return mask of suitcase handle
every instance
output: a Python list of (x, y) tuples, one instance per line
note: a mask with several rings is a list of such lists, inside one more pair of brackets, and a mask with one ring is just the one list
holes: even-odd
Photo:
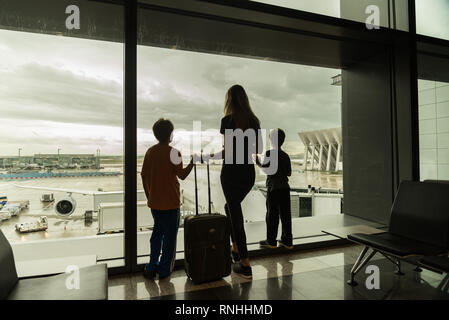
[(196, 215), (198, 215), (198, 195), (197, 178), (197, 172), (196, 163), (194, 163), (194, 173), (195, 189), (195, 203)]
[[(206, 164), (207, 171), (207, 175), (208, 195), (208, 213), (212, 215), (211, 208), (211, 197), (210, 178), (210, 171), (209, 164), (208, 160)], [(194, 170), (195, 190), (195, 205), (196, 215), (198, 215), (198, 193), (197, 178), (197, 174), (196, 163), (194, 163)], [(202, 164), (203, 162), (203, 150), (201, 150), (200, 160)]]
[[(207, 168), (207, 175), (208, 193), (208, 213), (211, 214), (211, 196), (210, 179), (210, 173), (209, 166), (209, 162), (208, 160), (206, 164)], [(201, 154), (201, 160), (202, 158), (202, 152)]]

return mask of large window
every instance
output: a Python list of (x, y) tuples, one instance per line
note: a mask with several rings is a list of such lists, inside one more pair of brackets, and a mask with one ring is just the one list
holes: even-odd
[(419, 80), (419, 115), (420, 159), (420, 176), (421, 180), (449, 180), (449, 83), (424, 80)]
[[(243, 9), (211, 2), (170, 2), (164, 10), (162, 1), (139, 1), (137, 40), (137, 128), (132, 121), (126, 124), (127, 142), (135, 142), (133, 130), (137, 129), (137, 237), (138, 264), (147, 262), (153, 222), (141, 184), (140, 174), (144, 153), (156, 142), (151, 127), (159, 117), (169, 118), (175, 125), (173, 145), (181, 150), (187, 165), (195, 139), (199, 138), (205, 152), (216, 151), (223, 145), (219, 130), (226, 90), (235, 83), (243, 85), (266, 133), (275, 128), (284, 128), (287, 137), (284, 146), (292, 161), (293, 174), (290, 178), (292, 213), (294, 219), (342, 213), (343, 196), (343, 160), (346, 172), (355, 167), (354, 173), (345, 175), (347, 213), (358, 216), (359, 212), (372, 209), (372, 216), (362, 213), (359, 217), (369, 217), (376, 222), (378, 203), (386, 208), (390, 206), (390, 165), (390, 72), (386, 49), (392, 37), (405, 35), (401, 33), (366, 33), (364, 28), (354, 28), (352, 23), (327, 23), (330, 19), (320, 18), (310, 21), (316, 15), (279, 16)], [(81, 265), (94, 261), (107, 262), (109, 266), (124, 266), (124, 242), (126, 237), (128, 270), (134, 268), (133, 257), (135, 230), (124, 230), (124, 168), (134, 176), (134, 165), (123, 161), (123, 114), (133, 110), (133, 78), (128, 77), (126, 107), (123, 102), (123, 45), (124, 37), (123, 6), (100, 1), (77, 1), (81, 14), (81, 29), (66, 30), (66, 6), (57, 0), (50, 0), (34, 11), (25, 10), (31, 0), (13, 1), (0, 0), (9, 14), (0, 15), (0, 109), (2, 116), (0, 151), (0, 200), (3, 204), (0, 227), (12, 244), (17, 262), (32, 265), (40, 260), (73, 258)], [(420, 121), (421, 177), (425, 179), (448, 179), (447, 82), (420, 81)], [(380, 26), (408, 30), (407, 0), (350, 1), (301, 1), (262, 0), (258, 2), (366, 23), (368, 5), (380, 8)], [(265, 175), (257, 170), (256, 184), (242, 205), (247, 225), (253, 227), (249, 241), (255, 244), (265, 230)], [(445, 20), (428, 18), (433, 13), (420, 9), (423, 1), (417, 1), (418, 32), (447, 39)], [(212, 207), (214, 212), (224, 213), (224, 198), (220, 182), (221, 160), (211, 165)], [(193, 173), (182, 184), (182, 215), (192, 214), (194, 210)], [(200, 210), (206, 212), (207, 200), (205, 166), (199, 166)], [(41, 217), (46, 230), (25, 233), (15, 229), (34, 227)], [(375, 122), (381, 135), (368, 132), (374, 116), (379, 118)], [(293, 236), (315, 237), (322, 232), (314, 230)], [(438, 14), (445, 12), (446, 2), (438, 2)], [(129, 210), (126, 221), (132, 224), (134, 212)], [(347, 82), (342, 98), (342, 73)], [(131, 53), (126, 61), (133, 67), (134, 57)], [(433, 31), (421, 31), (437, 24)], [(322, 221), (337, 221), (325, 216)], [(247, 4), (260, 8), (254, 1)]]
[[(343, 159), (336, 154), (342, 150), (335, 141), (337, 135), (341, 142), (341, 88), (338, 84), (340, 70), (322, 68), (245, 58), (144, 46), (138, 46), (138, 171), (140, 171), (144, 155), (148, 148), (157, 142), (152, 131), (153, 123), (160, 118), (170, 119), (175, 127), (173, 146), (181, 150), (185, 166), (197, 140), (205, 153), (222, 149), (222, 137), (219, 131), (223, 112), (225, 95), (228, 88), (235, 84), (241, 84), (247, 91), (253, 110), (260, 119), (262, 128), (268, 134), (271, 129), (282, 128), (287, 135), (283, 148), (291, 157), (293, 173), (290, 179), (292, 211), (293, 218), (332, 214), (340, 214), (343, 187), (342, 164)], [(265, 185), (266, 176), (257, 169), (256, 185), (242, 204), (246, 223), (264, 223), (266, 214), (265, 199), (266, 192)], [(151, 221), (145, 222), (143, 217), (150, 215), (146, 204), (140, 177), (138, 177), (138, 195), (141, 199), (138, 211), (139, 232), (138, 237), (139, 263), (148, 262), (149, 240), (152, 226)], [(211, 166), (212, 210), (224, 214), (225, 200), (220, 182), (221, 161), (214, 161)], [(191, 175), (181, 183), (182, 204), (181, 217), (194, 213), (194, 176), (192, 171)], [(198, 165), (199, 189), (199, 207), (201, 212), (207, 212), (207, 183), (205, 166)], [(178, 236), (178, 251), (182, 251), (182, 236)], [(327, 189), (326, 193), (319, 194), (319, 189)], [(312, 194), (310, 186), (316, 190), (316, 194)], [(308, 144), (308, 157), (304, 144)], [(322, 146), (320, 155), (320, 145), (316, 137), (320, 140)], [(332, 144), (326, 140), (325, 132)], [(327, 168), (327, 162), (333, 164)]]
[[(123, 43), (95, 40), (102, 37), (92, 28), (88, 36), (80, 38), (38, 33), (39, 29), (33, 30), (31, 22), (26, 28), (32, 32), (0, 30), (0, 110), (2, 117), (0, 152), (0, 194), (8, 199), (2, 209), (0, 227), (12, 245), (20, 276), (31, 276), (40, 273), (64, 272), (63, 265), (74, 264), (81, 267), (99, 262), (107, 262), (109, 266), (122, 266), (124, 254), (123, 173)], [(121, 7), (113, 6), (106, 15), (116, 23), (123, 20)], [(87, 14), (82, 16), (80, 33), (86, 32), (89, 27)], [(81, 13), (89, 12), (83, 1), (79, 6)], [(62, 7), (59, 13), (63, 22), (67, 15)], [(30, 21), (45, 21), (48, 17), (44, 16), (39, 20), (32, 16)], [(102, 4), (93, 4), (105, 10), (112, 7)], [(121, 39), (121, 33), (117, 33), (116, 40)], [(110, 28), (110, 36), (117, 29)]]
[(430, 1), (422, 0), (416, 0), (416, 29), (418, 34), (449, 40), (449, 2), (446, 0), (434, 0)]
[[(277, 6), (329, 16), (364, 23), (375, 24), (387, 28), (391, 28), (408, 31), (408, 7), (407, 0), (397, 0), (393, 1), (385, 0), (324, 0), (317, 1), (311, 0), (252, 0), (259, 2)], [(377, 19), (373, 20), (374, 16)]]

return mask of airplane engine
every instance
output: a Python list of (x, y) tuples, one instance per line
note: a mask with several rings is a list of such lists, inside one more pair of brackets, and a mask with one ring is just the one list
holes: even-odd
[(67, 195), (67, 196), (58, 201), (57, 202), (55, 206), (55, 210), (58, 215), (62, 217), (67, 217), (71, 215), (74, 211), (76, 207), (76, 201), (69, 195)]

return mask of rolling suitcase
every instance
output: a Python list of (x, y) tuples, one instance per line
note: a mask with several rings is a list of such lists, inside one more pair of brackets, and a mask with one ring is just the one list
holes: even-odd
[(230, 236), (230, 228), (228, 218), (224, 215), (211, 213), (210, 184), (209, 163), (207, 163), (208, 204), (208, 214), (198, 214), (198, 198), (197, 177), (196, 164), (194, 164), (195, 194), (195, 199), (196, 215), (187, 216), (184, 221), (184, 256), (185, 269), (187, 276), (195, 283), (202, 283), (217, 280), (227, 276), (231, 273)]

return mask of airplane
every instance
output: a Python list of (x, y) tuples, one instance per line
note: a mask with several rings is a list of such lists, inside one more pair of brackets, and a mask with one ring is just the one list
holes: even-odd
[[(58, 188), (54, 188), (34, 186), (17, 185), (15, 184), (14, 186), (21, 188), (41, 190), (59, 192), (66, 192), (66, 195), (60, 199), (55, 201), (55, 211), (59, 217), (66, 218), (72, 215), (76, 208), (76, 200), (72, 196), (72, 194), (80, 194), (86, 196), (97, 196), (101, 195), (105, 196), (105, 198), (109, 196), (121, 198), (120, 195), (124, 193), (123, 191), (117, 192), (111, 192), (97, 191), (74, 189)], [(110, 202), (120, 202), (124, 200), (119, 200), (109, 198), (103, 201)], [(139, 193), (144, 195), (144, 190), (136, 190), (139, 195)], [(97, 210), (95, 200), (94, 202), (94, 210)]]
[(55, 202), (55, 210), (58, 216), (65, 218), (67, 218), (75, 211), (76, 207), (76, 202), (74, 198), (73, 200), (72, 193), (78, 194), (85, 195), (92, 195), (104, 193), (100, 191), (93, 191), (73, 189), (54, 188), (42, 187), (31, 186), (17, 185), (13, 185), (20, 188), (43, 190), (48, 191), (60, 192), (64, 192), (68, 194), (67, 195)]

